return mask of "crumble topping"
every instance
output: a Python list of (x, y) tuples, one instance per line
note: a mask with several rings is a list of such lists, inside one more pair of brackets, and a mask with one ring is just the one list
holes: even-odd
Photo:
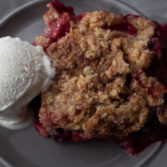
[(45, 35), (36, 38), (35, 45), (42, 45), (45, 49), (55, 68), (57, 74), (55, 78), (54, 83), (42, 96), (42, 105), (39, 114), (40, 121), (46, 129), (48, 133), (52, 134), (55, 130), (60, 128), (72, 131), (77, 131), (90, 138), (113, 136), (119, 137), (128, 135), (133, 132), (138, 131), (142, 128), (149, 118), (152, 113), (152, 108), (157, 107), (162, 111), (158, 113), (158, 118), (161, 123), (167, 123), (167, 111), (161, 109), (164, 102), (163, 96), (166, 92), (166, 88), (153, 76), (148, 76), (145, 71), (149, 66), (155, 54), (154, 50), (150, 50), (148, 46), (155, 32), (153, 22), (142, 17), (127, 15), (129, 16), (116, 15), (101, 11), (89, 12), (85, 13), (80, 20), (73, 17), (75, 16), (70, 16), (68, 12), (60, 13), (51, 5), (49, 5), (50, 9), (45, 15), (44, 18), (47, 25), (53, 22), (62, 26), (68, 26), (63, 33), (54, 28), (54, 24), (45, 30)]

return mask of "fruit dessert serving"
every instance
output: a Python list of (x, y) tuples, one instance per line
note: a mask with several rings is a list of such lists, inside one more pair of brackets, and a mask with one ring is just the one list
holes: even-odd
[(67, 140), (82, 141), (93, 139), (109, 139), (117, 143), (128, 152), (131, 154), (136, 154), (142, 151), (149, 145), (157, 141), (165, 141), (167, 138), (167, 77), (167, 26), (145, 18), (141, 16), (131, 15), (117, 15), (104, 11), (86, 12), (76, 16), (72, 7), (67, 7), (56, 0), (52, 2), (48, 3), (49, 10), (44, 16), (46, 27), (42, 36), (36, 37), (34, 44), (42, 46), (51, 61), (56, 73), (53, 84), (46, 92), (42, 94), (42, 101), (39, 113), (39, 120), (35, 124), (36, 129), (42, 136), (47, 137), (51, 136), (57, 141), (62, 142)]

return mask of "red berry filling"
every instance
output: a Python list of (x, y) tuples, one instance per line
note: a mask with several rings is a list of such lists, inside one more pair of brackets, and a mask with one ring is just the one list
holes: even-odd
[(35, 129), (38, 131), (41, 136), (48, 137), (48, 133), (43, 125), (38, 121), (37, 120), (34, 124)]
[(55, 10), (56, 10), (59, 15), (59, 17), (53, 20), (49, 23), (48, 23), (46, 28), (44, 34), (45, 37), (49, 38), (49, 40), (48, 44), (46, 48), (43, 49), (45, 49), (50, 46), (53, 42), (55, 42), (64, 36), (68, 33), (70, 32), (70, 22), (71, 20), (76, 21), (82, 19), (82, 18), (84, 14), (83, 14), (76, 16), (72, 7), (68, 7), (63, 4), (59, 2), (57, 1), (59, 0), (54, 0), (54, 1), (50, 3)]
[(149, 48), (152, 50), (156, 53), (152, 62), (149, 69), (147, 71), (148, 74), (155, 77), (162, 83), (167, 87), (167, 53), (167, 25), (160, 25), (159, 23), (155, 22), (155, 36), (154, 34), (153, 39), (150, 43)]
[(167, 139), (167, 135), (166, 130), (167, 132), (167, 127), (164, 126), (160, 124), (156, 117), (157, 116), (153, 116), (149, 121), (140, 131), (129, 135), (129, 136), (119, 139), (112, 138), (112, 140), (113, 140), (123, 148), (129, 153), (133, 155), (141, 152), (153, 143), (159, 141), (164, 141)]
[(85, 141), (87, 139), (83, 134), (82, 132), (78, 131), (69, 131), (59, 128), (60, 129), (56, 129), (56, 131), (53, 136), (53, 138), (57, 141), (61, 143), (67, 141), (67, 140), (71, 140), (76, 142)]
[(127, 21), (123, 21), (125, 22), (115, 24), (113, 25), (104, 27), (104, 29), (107, 29), (121, 31), (127, 33), (134, 36), (137, 34), (137, 30), (132, 24)]
[(70, 21), (71, 19), (69, 14), (68, 13), (64, 13), (59, 19), (54, 20), (48, 24), (46, 29), (45, 30), (45, 37), (49, 38), (50, 40), (48, 44), (48, 46), (52, 43), (56, 41), (64, 36), (68, 33), (69, 33), (70, 29)]
[(70, 14), (72, 17), (72, 15), (75, 16), (74, 9), (72, 7), (68, 7), (61, 3), (57, 0), (53, 0), (51, 3), (54, 8), (56, 9), (59, 14), (62, 14), (66, 12)]

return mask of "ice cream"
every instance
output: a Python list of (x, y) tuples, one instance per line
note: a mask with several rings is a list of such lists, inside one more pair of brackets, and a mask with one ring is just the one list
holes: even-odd
[(33, 46), (27, 42), (21, 40), (18, 38), (4, 37), (0, 39), (0, 125), (7, 128), (12, 129), (16, 129), (21, 128), (27, 126), (31, 119), (29, 111), (27, 111), (27, 106), (31, 100), (49, 87), (51, 83), (55, 73), (48, 58), (43, 51), (42, 47), (38, 46)]

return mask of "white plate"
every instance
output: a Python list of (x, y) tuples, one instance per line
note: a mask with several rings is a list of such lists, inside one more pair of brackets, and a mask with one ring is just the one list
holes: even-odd
[[(159, 163), (160, 159), (153, 160), (163, 151), (162, 148), (164, 149), (164, 145), (160, 145), (159, 143), (154, 144), (138, 156), (131, 157), (123, 150), (121, 148), (110, 141), (92, 141), (80, 143), (73, 143), (73, 142), (61, 144), (57, 143), (50, 139), (45, 139), (37, 134), (33, 126), (33, 125), (25, 129), (17, 131), (11, 131), (0, 127), (0, 153), (1, 157), (0, 159), (6, 166), (25, 167), (122, 167), (120, 166), (129, 167), (141, 167), (139, 166), (148, 167), (152, 167)], [(8, 35), (15, 37), (19, 37), (23, 40), (26, 40), (32, 43), (35, 37), (36, 36), (41, 35), (45, 27), (42, 16), (47, 10), (46, 5), (46, 1), (40, 1), (27, 4), (13, 12), (0, 22), (0, 37)], [(126, 13), (141, 14), (140, 12), (118, 1), (112, 0), (62, 0), (61, 2), (74, 7), (76, 13), (80, 13), (86, 11), (91, 11), (100, 9), (116, 13)], [(160, 167), (165, 167), (166, 165), (161, 164)]]

